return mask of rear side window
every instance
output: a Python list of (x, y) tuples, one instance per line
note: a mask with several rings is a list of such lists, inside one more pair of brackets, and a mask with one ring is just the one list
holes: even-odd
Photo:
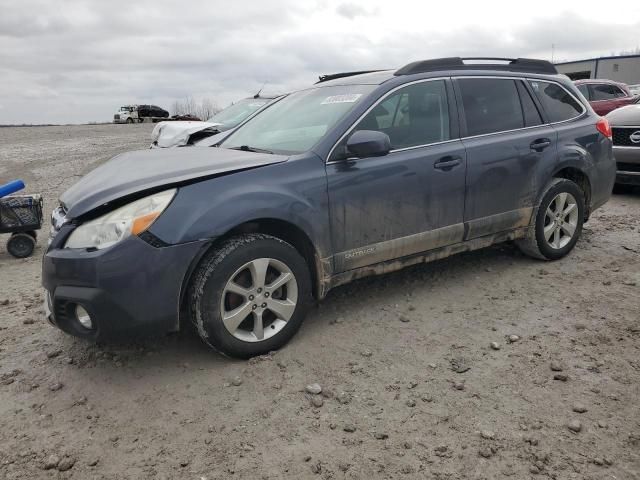
[(557, 122), (571, 119), (580, 115), (584, 110), (583, 106), (562, 87), (554, 83), (538, 80), (531, 80), (530, 84), (543, 106), (551, 122)]
[(450, 140), (448, 106), (445, 82), (441, 80), (434, 80), (412, 84), (398, 90), (373, 108), (357, 125), (353, 130), (377, 130), (385, 133), (390, 137), (392, 149), (406, 148)]
[(543, 122), (540, 114), (529, 92), (522, 81), (518, 81), (517, 86), (521, 101), (525, 124), (526, 127), (541, 125)]
[(606, 84), (594, 84), (591, 86), (592, 90), (592, 100), (610, 100), (619, 97), (625, 96), (624, 92), (621, 89), (614, 85)]
[(472, 136), (498, 132), (512, 130), (524, 127), (523, 112), (515, 81), (508, 79), (493, 79), (469, 78), (458, 80), (461, 92), (468, 137)]

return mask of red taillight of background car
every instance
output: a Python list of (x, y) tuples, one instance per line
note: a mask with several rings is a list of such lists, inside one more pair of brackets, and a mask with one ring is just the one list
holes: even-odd
[(601, 117), (596, 124), (596, 129), (606, 137), (610, 139), (612, 139), (612, 130), (610, 125), (607, 119), (603, 117)]

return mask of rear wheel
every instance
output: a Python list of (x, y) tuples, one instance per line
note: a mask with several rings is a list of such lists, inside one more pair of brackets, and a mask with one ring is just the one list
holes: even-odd
[(13, 233), (7, 243), (7, 251), (13, 256), (17, 258), (25, 258), (30, 256), (34, 251), (36, 243), (35, 238), (27, 233)]
[(247, 234), (229, 239), (218, 248), (205, 257), (196, 271), (189, 294), (191, 318), (203, 340), (212, 347), (224, 354), (235, 357), (247, 358), (281, 348), (294, 335), (302, 323), (311, 298), (311, 286), (309, 270), (304, 259), (291, 245), (275, 237), (261, 234)]
[(127, 117), (126, 123), (129, 124), (133, 124), (134, 122), (134, 121), (130, 116), (128, 119)]
[(534, 228), (527, 237), (516, 242), (520, 249), (526, 254), (535, 258), (547, 260), (555, 260), (563, 257), (573, 249), (581, 233), (584, 219), (584, 194), (577, 184), (567, 179), (556, 178), (549, 183), (543, 196), (536, 216)]

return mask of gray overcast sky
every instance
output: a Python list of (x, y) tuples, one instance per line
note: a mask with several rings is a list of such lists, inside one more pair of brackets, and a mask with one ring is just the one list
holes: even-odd
[(578, 59), (634, 49), (640, 44), (640, 3), (624, 1), (624, 10), (603, 8), (602, 1), (576, 1), (538, 0), (532, 3), (477, 1), (434, 2), (393, 0), (264, 0), (260, 1), (78, 0), (0, 0), (0, 123), (74, 123), (109, 120), (120, 105), (131, 103), (153, 103), (168, 108), (174, 100), (187, 96), (212, 98), (221, 106), (256, 92), (265, 81), (267, 92), (284, 92), (312, 84), (319, 74), (358, 69), (398, 67), (413, 60), (445, 56), (526, 56), (550, 59), (552, 42), (556, 45), (556, 59)]

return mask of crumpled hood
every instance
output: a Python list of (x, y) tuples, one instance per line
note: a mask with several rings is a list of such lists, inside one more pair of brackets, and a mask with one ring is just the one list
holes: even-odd
[(151, 139), (153, 144), (158, 147), (165, 148), (183, 146), (187, 144), (190, 137), (193, 133), (199, 132), (208, 129), (217, 130), (215, 129), (223, 124), (215, 123), (195, 121), (166, 121), (164, 122), (159, 122), (154, 128), (151, 135)]
[(144, 150), (128, 152), (117, 156), (89, 173), (61, 195), (60, 200), (66, 209), (68, 218), (75, 218), (105, 204), (129, 195), (164, 186), (169, 187), (196, 179), (283, 162), (287, 160), (288, 156), (234, 150), (213, 147), (209, 148), (189, 148)]

